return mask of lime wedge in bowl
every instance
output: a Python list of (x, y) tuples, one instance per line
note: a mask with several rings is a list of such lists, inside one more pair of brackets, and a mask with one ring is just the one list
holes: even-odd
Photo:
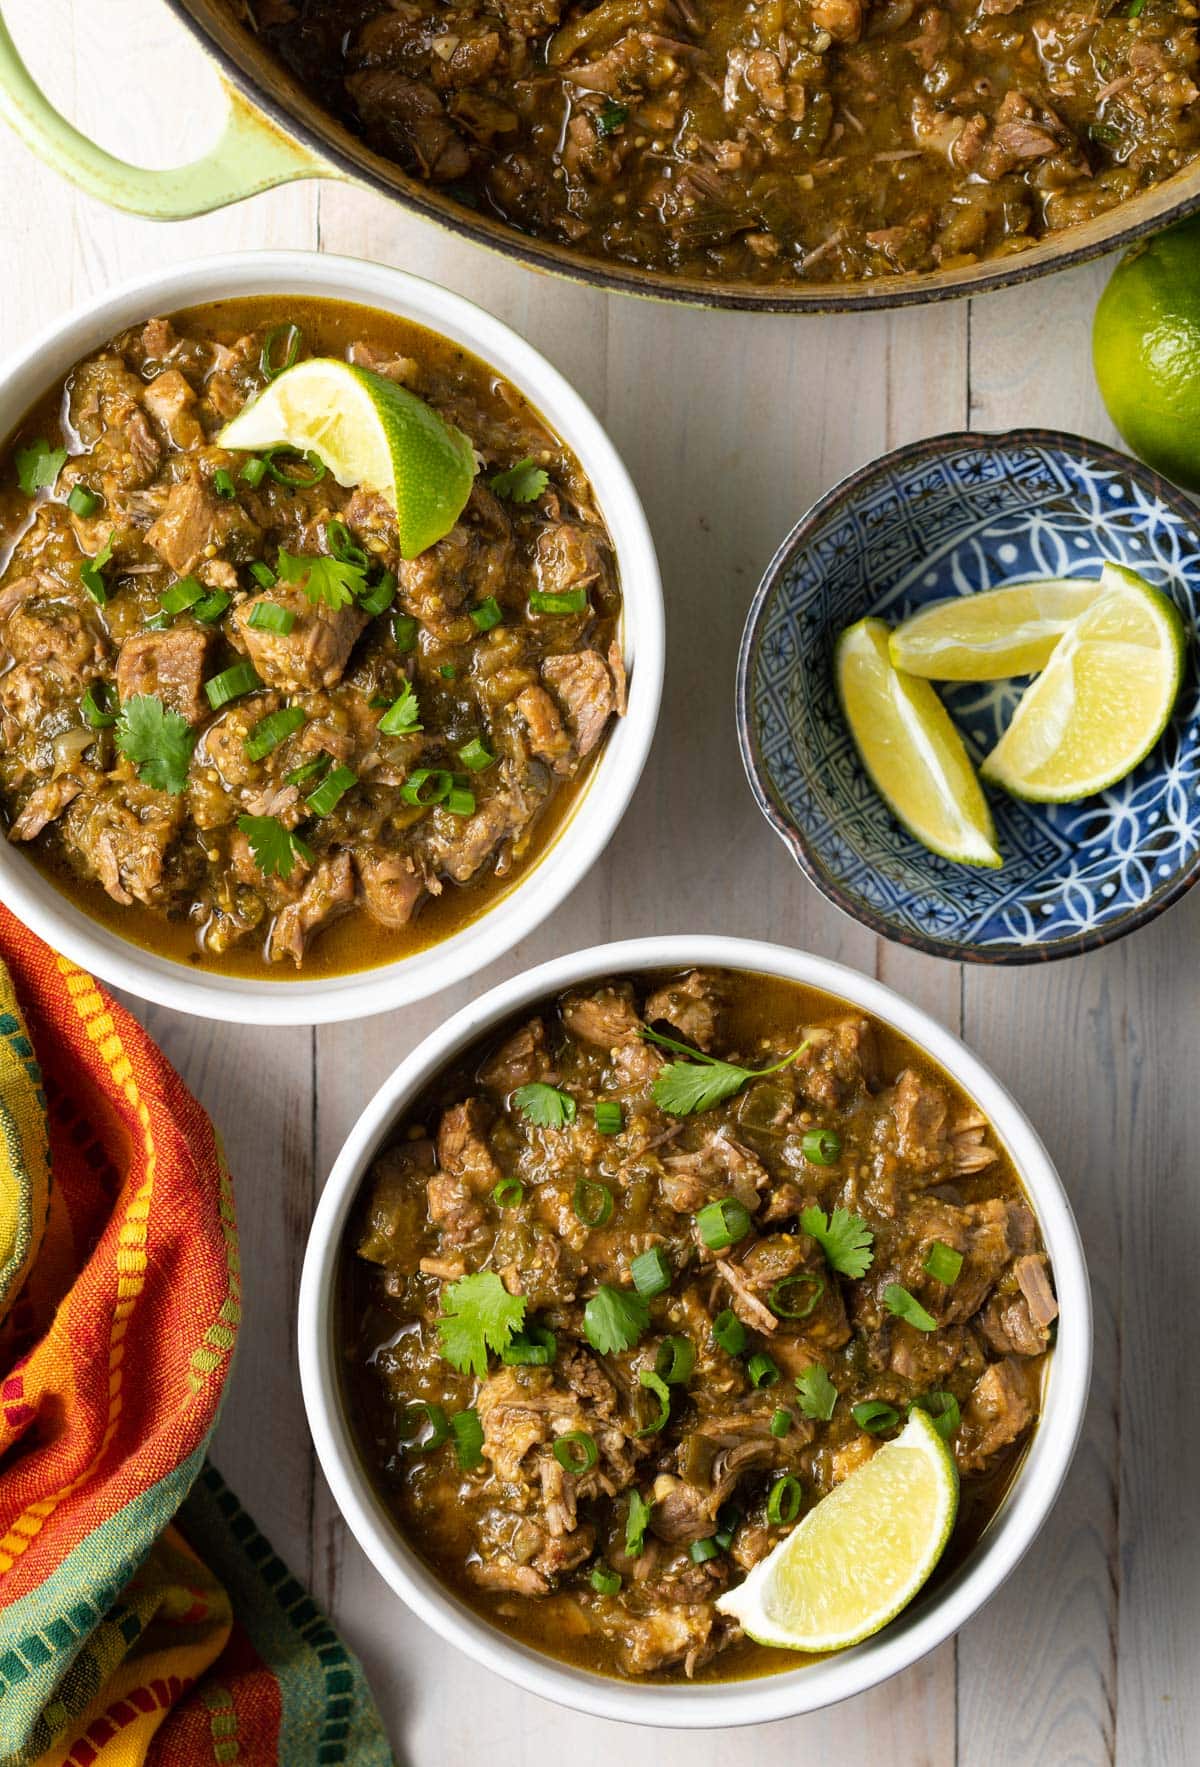
[(834, 660), (835, 680), (843, 711), (866, 771), (893, 813), (918, 840), (937, 855), (962, 863), (994, 867), (1001, 865), (991, 813), (961, 738), (942, 703), (927, 682), (896, 671), (889, 656), (889, 628), (882, 620), (867, 618), (844, 631), (837, 642)]
[(1026, 690), (1007, 729), (981, 767), (982, 775), (1021, 799), (1044, 802), (1071, 802), (1104, 790), (1133, 770), (1159, 740), (1173, 709), (1182, 678), (1185, 643), (1184, 623), (1173, 602), (1128, 568), (1108, 563), (1100, 576), (1100, 595), (1072, 626), (1053, 653), (1042, 675)]
[(958, 1507), (958, 1476), (953, 1458), (926, 1413), (914, 1408), (902, 1433), (881, 1448), (808, 1512), (792, 1532), (733, 1589), (717, 1599), (718, 1610), (738, 1620), (747, 1634), (762, 1644), (814, 1653), (846, 1648), (877, 1632), (907, 1606), (930, 1577), (950, 1537)]
[(890, 657), (895, 668), (926, 679), (984, 681), (1038, 673), (1046, 666), (1059, 640), (1101, 592), (1097, 579), (1042, 579), (935, 602), (898, 626), (890, 639)]
[(401, 556), (415, 557), (449, 532), (467, 502), (477, 470), (470, 441), (413, 393), (376, 373), (335, 358), (314, 357), (285, 370), (222, 431), (217, 441), (225, 448), (250, 452), (283, 445), (317, 455), (340, 485), (363, 487), (383, 495), (396, 513)]

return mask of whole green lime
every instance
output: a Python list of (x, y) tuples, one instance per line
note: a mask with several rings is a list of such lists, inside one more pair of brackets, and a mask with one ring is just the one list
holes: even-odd
[(1093, 328), (1093, 361), (1098, 384), (1110, 417), (1130, 449), (1162, 474), (1188, 489), (1200, 490), (1200, 219), (1199, 215), (1128, 251), (1114, 272), (1097, 307)]

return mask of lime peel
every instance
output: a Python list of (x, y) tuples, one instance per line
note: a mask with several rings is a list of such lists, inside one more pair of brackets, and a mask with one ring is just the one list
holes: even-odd
[(221, 447), (248, 452), (282, 445), (315, 453), (340, 485), (361, 487), (382, 495), (395, 512), (401, 556), (409, 560), (449, 533), (469, 498), (478, 464), (470, 440), (412, 392), (381, 375), (336, 358), (315, 357), (299, 362), (276, 377), (218, 436)]
[(957, 1514), (959, 1481), (952, 1455), (924, 1411), (913, 1409), (901, 1434), (883, 1446), (816, 1505), (739, 1586), (717, 1599), (718, 1610), (738, 1620), (747, 1634), (764, 1645), (820, 1653), (845, 1648), (877, 1632), (907, 1606), (930, 1577), (949, 1540)]

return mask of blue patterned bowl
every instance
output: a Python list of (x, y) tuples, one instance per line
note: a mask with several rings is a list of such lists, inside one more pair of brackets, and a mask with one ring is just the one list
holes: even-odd
[[(1147, 468), (1100, 444), (1057, 432), (1026, 430), (993, 435), (954, 432), (885, 455), (843, 481), (811, 509), (783, 543), (763, 578), (747, 621), (739, 659), (736, 712), (743, 758), (758, 803), (808, 876), (835, 904), (884, 935), (936, 955), (995, 963), (1018, 963), (1075, 955), (1111, 942), (1162, 912), (1200, 878), (1200, 698), (1195, 647), (1200, 601), (1200, 518), (1190, 501)], [(1043, 807), (991, 793), (1004, 867), (988, 871), (941, 860), (924, 849), (892, 817), (862, 769), (836, 699), (832, 669), (833, 644), (843, 628), (870, 613), (896, 623), (935, 600), (1033, 576), (1095, 576), (1105, 559), (1126, 564), (1174, 597), (1191, 636), (1182, 690), (1171, 725), (1147, 760), (1111, 790), (1076, 804)], [(975, 760), (982, 758), (1007, 725), (1024, 682), (938, 684)]]

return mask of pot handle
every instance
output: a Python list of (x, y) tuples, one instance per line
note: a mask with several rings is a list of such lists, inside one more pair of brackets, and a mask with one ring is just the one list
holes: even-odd
[(177, 220), (202, 215), (289, 181), (309, 177), (344, 177), (336, 167), (285, 135), (224, 81), (229, 107), (224, 130), (212, 149), (188, 165), (166, 169), (140, 168), (109, 154), (73, 127), (52, 105), (30, 75), (0, 14), (0, 114), (43, 162), (92, 196), (112, 206), (155, 220)]

